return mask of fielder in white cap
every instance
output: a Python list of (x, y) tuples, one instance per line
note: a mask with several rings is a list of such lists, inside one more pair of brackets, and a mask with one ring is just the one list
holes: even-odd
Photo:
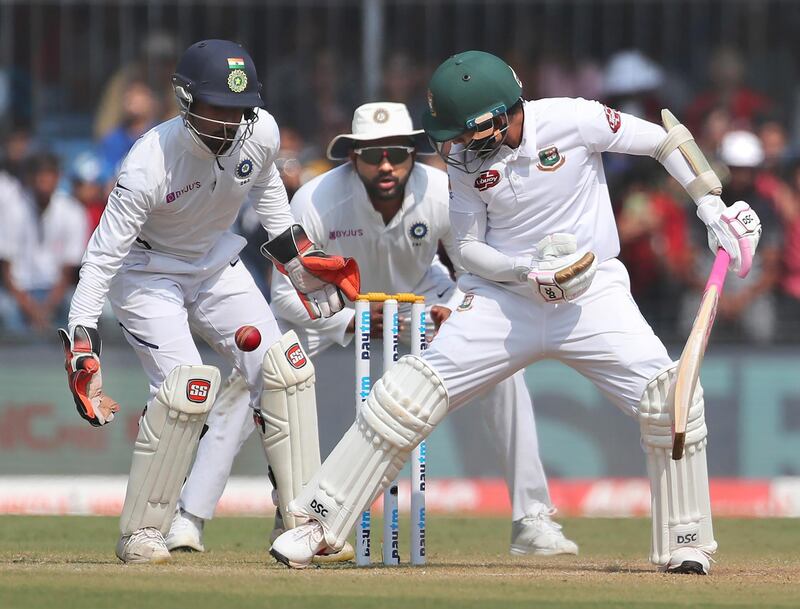
[[(327, 147), (330, 160), (350, 160), (299, 188), (291, 207), (312, 241), (331, 255), (346, 255), (359, 261), (362, 292), (410, 292), (425, 296), (430, 319), (440, 324), (464, 298), (436, 254), (440, 241), (460, 274), (458, 251), (450, 228), (447, 174), (416, 161), (416, 155), (435, 152), (424, 131), (414, 129), (405, 104), (380, 102), (361, 105), (354, 113), (351, 133), (336, 136)], [(521, 371), (493, 387), (477, 399), (497, 450), (506, 466), (506, 477), (513, 505), (511, 551), (515, 554), (577, 554), (578, 548), (549, 517), (556, 511), (552, 506), (540, 457), (531, 399)], [(202, 522), (212, 517), (230, 471), (233, 458), (253, 430), (244, 382), (233, 380), (219, 398), (231, 407), (212, 411), (208, 421), (210, 431), (204, 438), (194, 467), (182, 492), (180, 507), (167, 542), (170, 547), (202, 548)], [(355, 312), (352, 303), (333, 317), (311, 321), (290, 283), (280, 276), (273, 279), (271, 306), (284, 330), (296, 330), (312, 359), (328, 347), (343, 349), (342, 357), (352, 357), (350, 349), (344, 350), (353, 341)], [(296, 523), (285, 507), (294, 497), (291, 487), (293, 464), (289, 441), (277, 443), (266, 412), (261, 430), (283, 522), (276, 523), (273, 538)], [(313, 426), (313, 434), (303, 434), (299, 442), (316, 442), (316, 417), (300, 421), (305, 432)], [(381, 338), (382, 312), (378, 305), (372, 309), (372, 334)], [(317, 556), (316, 561), (343, 559), (353, 556), (348, 543), (342, 553), (324, 558)], [(340, 415), (350, 419), (354, 414), (350, 404)]]

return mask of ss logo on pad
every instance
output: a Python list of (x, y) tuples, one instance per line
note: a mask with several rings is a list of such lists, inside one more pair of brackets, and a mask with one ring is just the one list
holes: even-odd
[(206, 401), (211, 385), (209, 381), (202, 379), (193, 379), (188, 381), (187, 386), (187, 397), (191, 402), (198, 403), (202, 403)]
[(298, 343), (294, 343), (285, 353), (287, 360), (294, 368), (298, 369), (303, 367), (306, 363), (306, 357)]

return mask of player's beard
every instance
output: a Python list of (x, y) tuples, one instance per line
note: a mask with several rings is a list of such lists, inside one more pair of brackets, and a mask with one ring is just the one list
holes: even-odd
[[(402, 181), (396, 177), (385, 174), (380, 174), (368, 182), (364, 182), (366, 189), (370, 199), (386, 201), (398, 199), (403, 197), (406, 184), (411, 173), (410, 170)], [(380, 186), (380, 182), (388, 176), (393, 178), (395, 183), (393, 187), (387, 189)]]

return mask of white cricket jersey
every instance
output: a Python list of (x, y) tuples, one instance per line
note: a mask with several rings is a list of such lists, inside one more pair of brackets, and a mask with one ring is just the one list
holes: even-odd
[(60, 280), (63, 268), (67, 266), (77, 267), (83, 255), (88, 235), (88, 224), (85, 210), (77, 200), (62, 192), (55, 192), (45, 210), (40, 214), (36, 203), (29, 193), (9, 182), (0, 187), (3, 196), (3, 219), (0, 225), (0, 259), (9, 261), (12, 280), (16, 287), (25, 291), (53, 288)]
[[(301, 187), (292, 199), (292, 210), (311, 240), (328, 254), (355, 258), (359, 266), (362, 292), (425, 292), (439, 286), (442, 294), (453, 286), (447, 271), (436, 255), (440, 239), (454, 264), (459, 264), (449, 223), (447, 177), (444, 172), (418, 162), (413, 167), (405, 189), (405, 197), (400, 210), (387, 225), (371, 203), (366, 190), (352, 163), (347, 163), (317, 177)], [(339, 344), (346, 344), (345, 329), (353, 315), (352, 307), (327, 319), (311, 321), (305, 308), (287, 278), (279, 274), (273, 273), (271, 307), (276, 316), (298, 326), (309, 327), (330, 334)]]
[(207, 148), (194, 140), (179, 116), (154, 127), (138, 140), (123, 163), (117, 183), (110, 195), (99, 225), (92, 236), (83, 260), (80, 279), (70, 310), (70, 326), (77, 324), (95, 326), (110, 282), (123, 263), (139, 265), (143, 271), (166, 274), (206, 272), (228, 263), (247, 242), (230, 230), (244, 201), (249, 200), (258, 213), (262, 224), (272, 238), (293, 224), (286, 192), (274, 163), (279, 147), (279, 132), (273, 117), (264, 110), (257, 110), (258, 118), (251, 137), (230, 156), (215, 157)]
[[(508, 258), (508, 268), (489, 278), (506, 283), (506, 287), (522, 295), (533, 296), (530, 288), (511, 272), (513, 260), (536, 255), (535, 246), (543, 237), (558, 232), (575, 234), (579, 252), (593, 251), (600, 262), (617, 257), (620, 247), (616, 225), (600, 153), (607, 151), (650, 154), (664, 137), (664, 130), (658, 126), (584, 99), (554, 98), (524, 102), (524, 119), (522, 140), (516, 150), (504, 145), (478, 172), (468, 174), (453, 168), (449, 169), (454, 231), (459, 242), (467, 228), (465, 223), (477, 217), (485, 220), (484, 242)], [(466, 255), (461, 259), (467, 271), (471, 270)]]

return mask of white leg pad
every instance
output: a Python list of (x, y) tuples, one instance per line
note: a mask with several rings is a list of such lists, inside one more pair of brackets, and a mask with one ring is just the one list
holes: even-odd
[(674, 386), (677, 363), (659, 372), (648, 384), (639, 407), (639, 414), (642, 445), (645, 451), (651, 487), (652, 525), (651, 563), (662, 566), (666, 565), (672, 553), (682, 547), (694, 547), (712, 554), (718, 546), (714, 539), (711, 514), (706, 456), (707, 432), (704, 416), (703, 392), (699, 382), (689, 409), (684, 458), (678, 461), (671, 459)]
[(315, 390), (315, 370), (309, 358), (302, 348), (295, 331), (289, 331), (266, 352), (262, 365), (263, 391), (261, 399), (262, 437), (263, 446), (276, 484), (278, 503), (286, 528), (292, 528), (305, 521), (288, 512), (287, 506), (300, 492), (320, 466), (320, 457)]
[(199, 437), (220, 385), (220, 373), (216, 367), (201, 365), (176, 367), (168, 375), (140, 421), (120, 524), (121, 534), (128, 535), (141, 528), (152, 527), (159, 529), (164, 536), (168, 533), (179, 494), (198, 443)]
[(323, 526), (326, 542), (336, 550), (343, 546), (358, 517), (397, 476), (413, 450), (445, 416), (448, 406), (448, 396), (441, 378), (428, 363), (419, 357), (407, 355), (403, 357), (378, 381), (361, 407), (355, 422), (340, 441), (315, 475), (289, 507), (294, 514), (318, 520)]

